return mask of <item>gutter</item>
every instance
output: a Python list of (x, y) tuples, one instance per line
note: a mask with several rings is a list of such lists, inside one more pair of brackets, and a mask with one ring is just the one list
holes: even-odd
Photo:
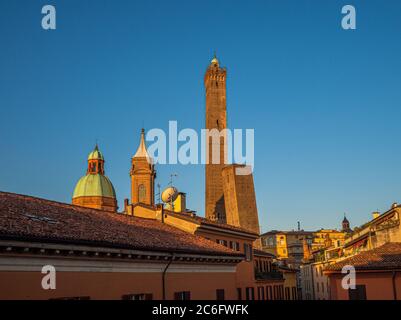
[(174, 254), (171, 254), (169, 262), (168, 262), (163, 271), (162, 276), (162, 300), (166, 300), (166, 274), (167, 270), (170, 266), (174, 259)]
[(396, 279), (397, 271), (393, 271), (392, 276), (392, 282), (393, 292), (393, 296), (394, 300), (397, 300), (397, 292), (395, 280)]

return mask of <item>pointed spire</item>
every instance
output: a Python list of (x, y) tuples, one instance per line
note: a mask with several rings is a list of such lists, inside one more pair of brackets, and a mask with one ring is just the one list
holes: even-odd
[(145, 142), (145, 131), (142, 127), (141, 134), (140, 144), (134, 156), (134, 158), (139, 158), (144, 157), (150, 159), (151, 159), (147, 151), (146, 145)]

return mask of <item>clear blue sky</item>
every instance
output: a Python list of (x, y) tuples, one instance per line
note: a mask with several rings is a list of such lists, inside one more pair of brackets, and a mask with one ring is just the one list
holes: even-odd
[[(373, 210), (385, 211), (395, 201), (401, 202), (401, 1), (353, 1), (282, 1), (241, 1), (237, 0), (191, 1), (43, 1), (1, 0), (0, 5), (0, 190), (32, 195), (70, 203), (74, 185), (86, 169), (86, 158), (97, 138), (106, 159), (106, 172), (116, 188), (120, 207), (124, 198), (129, 197), (130, 183), (129, 175), (130, 159), (138, 146), (140, 127), (167, 129), (169, 120), (177, 120), (181, 129), (187, 127), (199, 130), (204, 126), (204, 100), (203, 75), (214, 50), (228, 71), (228, 121), (231, 128), (255, 128), (255, 182), (260, 220), (263, 229), (294, 229), (298, 220), (304, 229), (339, 228), (345, 211), (354, 227), (370, 219)], [(188, 194), (188, 205), (203, 215), (204, 201), (204, 168), (200, 166), (158, 166), (158, 184), (167, 185), (170, 172), (177, 172), (176, 185)], [(44, 31), (41, 27), (41, 7), (46, 4), (55, 4), (57, 12), (57, 31)], [(357, 11), (357, 31), (344, 31), (341, 27), (341, 7), (346, 4), (354, 4)]]

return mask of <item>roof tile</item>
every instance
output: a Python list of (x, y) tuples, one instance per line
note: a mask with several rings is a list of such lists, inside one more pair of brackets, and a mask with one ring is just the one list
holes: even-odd
[(67, 204), (18, 194), (0, 192), (0, 239), (10, 239), (40, 241), (46, 241), (92, 245), (142, 250), (195, 253), (203, 254), (240, 256), (239, 254), (223, 246), (199, 236), (193, 235), (162, 223), (160, 221), (140, 218)]

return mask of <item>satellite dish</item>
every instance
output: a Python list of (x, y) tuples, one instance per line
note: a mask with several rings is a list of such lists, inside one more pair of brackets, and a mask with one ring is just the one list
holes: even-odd
[(162, 193), (161, 198), (164, 203), (170, 203), (176, 200), (176, 199), (178, 195), (178, 190), (174, 187), (171, 186), (171, 187), (166, 188)]

